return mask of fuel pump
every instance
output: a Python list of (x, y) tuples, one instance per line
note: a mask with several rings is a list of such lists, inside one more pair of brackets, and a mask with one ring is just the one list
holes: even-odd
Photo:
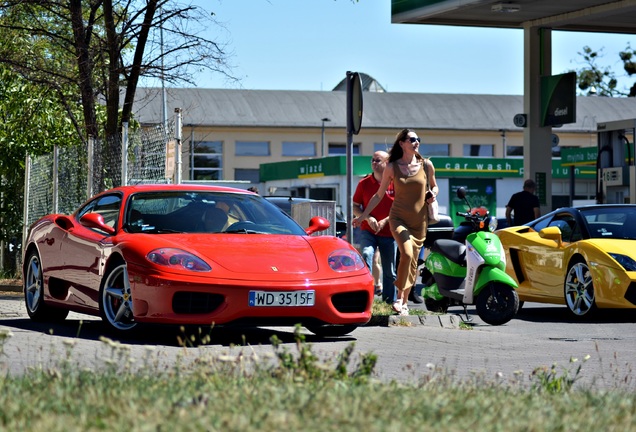
[(634, 159), (634, 140), (636, 133), (636, 119), (599, 123), (597, 127), (598, 144), (597, 169), (597, 183), (596, 194), (598, 203), (636, 203), (636, 167)]

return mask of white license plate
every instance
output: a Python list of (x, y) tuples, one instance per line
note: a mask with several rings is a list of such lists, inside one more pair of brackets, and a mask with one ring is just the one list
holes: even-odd
[(314, 306), (315, 300), (315, 290), (304, 290), (302, 291), (279, 291), (275, 292), (269, 291), (249, 291), (249, 306)]

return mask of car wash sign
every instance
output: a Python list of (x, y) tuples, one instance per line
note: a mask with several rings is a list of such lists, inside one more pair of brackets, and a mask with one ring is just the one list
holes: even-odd
[(550, 76), (545, 76), (541, 78), (541, 126), (557, 126), (576, 122), (576, 72)]
[[(299, 160), (268, 163), (261, 164), (259, 172), (261, 182), (277, 180), (300, 179), (304, 179), (329, 176), (339, 176), (346, 175), (347, 171), (346, 156), (328, 156), (330, 157), (303, 159)], [(353, 176), (363, 176), (371, 172), (368, 156), (353, 156)]]

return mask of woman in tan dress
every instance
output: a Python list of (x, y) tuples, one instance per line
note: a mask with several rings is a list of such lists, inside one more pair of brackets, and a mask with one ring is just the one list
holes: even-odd
[[(397, 299), (392, 308), (402, 315), (408, 315), (408, 298), (410, 289), (415, 283), (419, 253), (425, 240), (428, 220), (426, 203), (435, 201), (438, 190), (435, 178), (435, 170), (431, 161), (422, 157), (418, 152), (420, 140), (415, 132), (410, 129), (403, 129), (397, 136), (390, 153), (389, 160), (385, 169), (379, 189), (369, 202), (363, 213), (352, 221), (352, 225), (356, 227), (364, 220), (380, 201), (384, 195), (390, 183), (393, 182), (395, 192), (394, 201), (389, 216), (391, 231), (400, 251), (400, 257), (395, 284), (397, 289)], [(433, 193), (427, 198), (427, 183)]]

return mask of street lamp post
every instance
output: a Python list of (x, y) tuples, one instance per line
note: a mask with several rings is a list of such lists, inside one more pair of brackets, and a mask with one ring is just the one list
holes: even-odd
[(325, 145), (325, 122), (329, 122), (332, 121), (328, 118), (322, 118), (321, 121), (322, 121), (321, 136), (321, 157), (325, 157), (326, 156)]

